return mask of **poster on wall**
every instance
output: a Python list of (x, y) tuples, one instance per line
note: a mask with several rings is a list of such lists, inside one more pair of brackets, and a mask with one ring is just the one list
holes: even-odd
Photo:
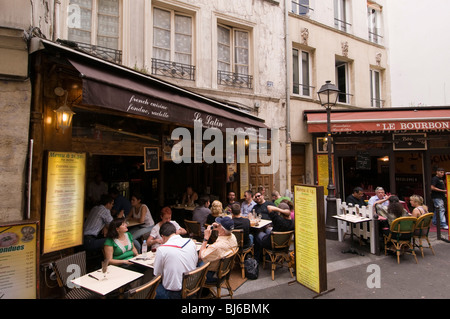
[(298, 282), (308, 288), (318, 293), (322, 293), (327, 290), (326, 250), (325, 235), (324, 206), (324, 189), (322, 186), (302, 185), (294, 185), (295, 229), (295, 253), (296, 277)]
[(36, 239), (37, 235), (37, 223), (28, 223), (17, 225), (0, 225), (0, 299), (36, 299), (37, 286), (36, 285), (37, 280), (36, 276), (37, 262), (37, 243)]
[(68, 248), (83, 244), (84, 197), (85, 191), (86, 153), (62, 152), (58, 152), (48, 151), (48, 158), (45, 216), (43, 247), (43, 254)]
[[(328, 155), (319, 155), (319, 154), (316, 156), (317, 160), (317, 167), (318, 185), (323, 186), (325, 190), (325, 195), (328, 195), (328, 189), (327, 189), (329, 182), (328, 158)], [(332, 178), (334, 182), (334, 169), (333, 165), (334, 161), (333, 155), (332, 158)]]

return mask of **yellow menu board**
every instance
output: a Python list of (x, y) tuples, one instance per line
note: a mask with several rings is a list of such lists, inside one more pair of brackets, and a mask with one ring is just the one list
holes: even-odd
[(37, 248), (36, 243), (36, 235), (37, 229), (36, 224), (22, 224), (24, 225), (0, 226), (0, 299), (36, 299), (36, 252)]
[[(327, 189), (329, 181), (328, 160), (328, 155), (326, 154), (324, 155), (317, 155), (317, 167), (318, 185), (322, 186), (324, 187), (325, 195), (328, 195), (328, 189)], [(334, 169), (333, 164), (332, 165), (332, 170), (333, 180), (334, 182)], [(332, 163), (333, 163), (333, 156), (332, 154)]]
[(86, 155), (83, 153), (61, 152), (56, 152), (50, 151), (48, 154), (48, 161), (47, 180), (44, 237), (43, 246), (43, 254), (71, 247), (82, 245), (83, 235), (84, 202), (85, 186), (85, 169)]
[(320, 293), (326, 290), (326, 262), (325, 239), (324, 208), (324, 203), (323, 186), (294, 185), (295, 229), (295, 246), (296, 278), (299, 283), (316, 292)]
[[(446, 180), (447, 198), (447, 207), (450, 207), (450, 173), (446, 172)], [(449, 218), (449, 213), (447, 208), (446, 213), (446, 219), (448, 222)], [(448, 232), (448, 238), (450, 241), (450, 232)]]

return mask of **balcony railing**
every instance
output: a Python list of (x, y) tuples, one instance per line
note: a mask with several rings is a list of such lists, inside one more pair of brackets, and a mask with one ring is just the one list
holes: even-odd
[(187, 64), (179, 63), (160, 59), (152, 58), (152, 62), (151, 73), (154, 75), (159, 75), (182, 79), (190, 80), (195, 81), (195, 66)]
[(253, 77), (251, 75), (241, 74), (233, 72), (224, 71), (218, 70), (217, 78), (218, 80), (218, 84), (223, 85), (237, 87), (242, 88), (246, 88), (251, 89), (252, 87), (252, 81)]
[(370, 41), (374, 43), (381, 44), (383, 37), (384, 36), (382, 36), (377, 33), (371, 32), (373, 31), (369, 29), (369, 41)]
[(92, 45), (84, 43), (77, 42), (77, 47), (81, 50), (87, 53), (100, 58), (119, 64), (123, 63), (122, 62), (122, 51), (120, 50), (113, 49), (96, 45)]
[(293, 86), (293, 92), (294, 94), (298, 94), (307, 97), (311, 97), (315, 88), (316, 87), (312, 86), (296, 83), (294, 81)]
[(291, 1), (291, 12), (300, 15), (308, 15), (310, 12), (315, 10), (308, 5), (302, 4), (296, 1)]
[(385, 100), (373, 98), (371, 100), (371, 106), (374, 107), (379, 108), (383, 108), (384, 106)]

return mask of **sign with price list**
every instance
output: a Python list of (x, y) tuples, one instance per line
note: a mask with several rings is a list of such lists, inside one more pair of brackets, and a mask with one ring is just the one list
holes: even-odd
[(326, 258), (325, 235), (324, 206), (324, 192), (322, 186), (294, 185), (295, 229), (295, 246), (296, 278), (299, 283), (318, 293), (324, 292), (327, 288)]
[(0, 226), (0, 299), (36, 299), (36, 286), (37, 244), (36, 240), (37, 224), (24, 224), (18, 225)]

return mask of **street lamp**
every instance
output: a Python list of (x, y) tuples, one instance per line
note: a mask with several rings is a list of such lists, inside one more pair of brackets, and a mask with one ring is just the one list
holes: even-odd
[(332, 217), (337, 210), (336, 208), (335, 187), (333, 182), (332, 167), (331, 132), (331, 123), (330, 118), (331, 112), (331, 108), (336, 105), (339, 93), (339, 89), (333, 84), (331, 84), (331, 81), (326, 81), (326, 84), (323, 85), (318, 92), (318, 95), (321, 105), (325, 107), (327, 112), (327, 140), (328, 162), (328, 174), (329, 180), (327, 189), (328, 189), (327, 201), (326, 230), (326, 235), (327, 239), (338, 240), (337, 224), (336, 220)]

